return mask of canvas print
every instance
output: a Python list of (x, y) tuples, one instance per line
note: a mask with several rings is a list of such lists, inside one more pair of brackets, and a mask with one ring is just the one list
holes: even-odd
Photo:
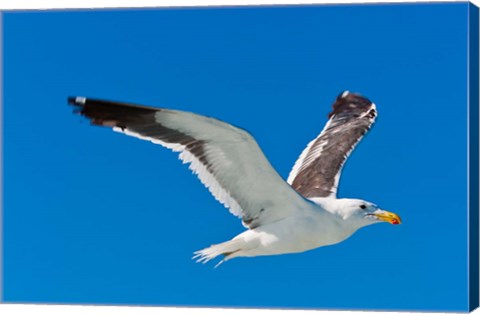
[(2, 11), (3, 111), (2, 302), (11, 303), (91, 304), (418, 311), (469, 311), (478, 307), (478, 8), (467, 2), (455, 3), (214, 7), (33, 11)]

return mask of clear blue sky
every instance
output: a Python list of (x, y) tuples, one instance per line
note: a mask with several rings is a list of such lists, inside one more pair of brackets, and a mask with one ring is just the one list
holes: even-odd
[[(4, 301), (15, 302), (84, 303), (344, 309), (467, 310), (466, 145), (467, 3), (451, 4), (375, 5), (216, 9), (19, 12), (4, 14)], [(339, 196), (364, 198), (400, 215), (405, 223), (399, 226), (380, 224), (365, 228), (343, 243), (299, 254), (235, 259), (214, 270), (213, 264), (201, 265), (191, 261), (193, 251), (230, 239), (243, 230), (241, 223), (217, 202), (173, 153), (153, 144), (88, 125), (66, 105), (67, 96), (81, 95), (186, 110), (213, 116), (245, 128), (253, 134), (278, 172), (285, 178), (304, 146), (322, 129), (334, 98), (344, 89), (364, 94), (377, 104), (379, 117), (375, 126), (349, 158), (341, 180)]]

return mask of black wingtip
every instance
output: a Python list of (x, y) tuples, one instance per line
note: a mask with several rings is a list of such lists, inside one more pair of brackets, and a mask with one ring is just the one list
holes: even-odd
[(336, 99), (336, 102), (345, 102), (362, 103), (371, 104), (372, 102), (366, 97), (361, 94), (352, 92), (345, 90), (338, 95)]
[(330, 118), (334, 115), (339, 113), (348, 111), (350, 112), (359, 111), (360, 113), (364, 110), (369, 110), (373, 103), (367, 98), (358, 93), (353, 93), (348, 91), (344, 91), (338, 95), (335, 101), (332, 106), (333, 110), (329, 113), (328, 118)]
[(348, 90), (343, 90), (337, 97), (337, 101), (341, 101), (342, 99), (347, 101), (351, 100), (356, 101), (360, 100), (361, 101), (371, 102), (369, 99), (361, 94), (353, 92), (351, 92)]
[(346, 90), (342, 91), (339, 95), (338, 93), (337, 100), (343, 98), (347, 97), (350, 93), (350, 91), (349, 90)]
[(67, 100), (70, 105), (82, 107), (85, 105), (86, 99), (85, 97), (81, 97), (77, 96), (75, 97), (71, 96), (67, 98)]

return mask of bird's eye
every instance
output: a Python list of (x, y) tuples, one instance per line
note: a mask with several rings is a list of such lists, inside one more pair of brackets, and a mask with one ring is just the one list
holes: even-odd
[(361, 205), (360, 206), (361, 209), (366, 209), (367, 207), (367, 206), (363, 204)]

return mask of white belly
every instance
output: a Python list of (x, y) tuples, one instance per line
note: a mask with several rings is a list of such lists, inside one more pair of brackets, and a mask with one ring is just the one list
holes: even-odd
[(337, 222), (322, 215), (318, 217), (313, 216), (305, 217), (292, 217), (270, 224), (259, 227), (255, 229), (246, 231), (234, 238), (234, 240), (244, 240), (244, 248), (234, 256), (247, 256), (270, 255), (301, 252), (328, 245), (334, 244), (344, 240), (350, 236), (353, 232), (341, 228)]

